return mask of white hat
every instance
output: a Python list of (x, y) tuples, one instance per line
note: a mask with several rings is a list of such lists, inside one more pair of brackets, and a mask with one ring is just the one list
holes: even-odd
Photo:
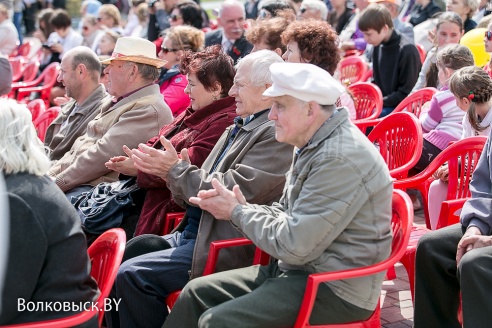
[(164, 60), (158, 59), (156, 55), (156, 45), (148, 40), (138, 37), (120, 37), (117, 41), (113, 52), (110, 58), (100, 62), (103, 64), (109, 64), (113, 60), (119, 60), (145, 64), (154, 66), (160, 68), (168, 62)]
[(263, 94), (264, 96), (273, 97), (288, 95), (306, 102), (314, 101), (321, 105), (334, 105), (341, 94), (345, 92), (345, 88), (334, 78), (326, 71), (312, 64), (302, 63), (275, 63), (270, 66), (271, 77), (273, 84)]
[(394, 4), (399, 7), (403, 6), (402, 5), (402, 0), (370, 0), (367, 2), (372, 3), (377, 3), (386, 2)]

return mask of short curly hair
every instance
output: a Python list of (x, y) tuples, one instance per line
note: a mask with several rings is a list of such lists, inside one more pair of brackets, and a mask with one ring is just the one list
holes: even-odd
[(226, 97), (231, 87), (232, 87), (235, 74), (234, 64), (232, 58), (223, 52), (221, 45), (213, 45), (200, 52), (187, 51), (181, 61), (180, 72), (183, 74), (195, 74), (197, 78), (207, 91), (214, 91), (214, 86), (217, 82), (221, 85), (222, 89), (221, 97)]
[(291, 21), (283, 17), (276, 17), (271, 19), (256, 21), (256, 25), (255, 25), (248, 29), (245, 33), (246, 38), (252, 45), (258, 44), (264, 41), (267, 46), (269, 50), (275, 51), (275, 49), (280, 48), (282, 51), (282, 53), (286, 51), (286, 46), (282, 43), (281, 36), (282, 32), (287, 28)]
[(321, 68), (333, 75), (341, 59), (339, 51), (339, 41), (338, 36), (328, 23), (310, 19), (306, 20), (292, 22), (281, 35), (282, 43), (286, 45), (292, 41), (297, 42), (303, 60)]

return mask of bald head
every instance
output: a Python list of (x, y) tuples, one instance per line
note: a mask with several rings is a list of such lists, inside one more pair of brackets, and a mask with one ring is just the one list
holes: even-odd
[(89, 75), (93, 81), (99, 83), (99, 79), (101, 71), (101, 64), (95, 52), (91, 49), (87, 47), (83, 46), (79, 46), (70, 50), (65, 54), (63, 59), (71, 63), (72, 70), (75, 70), (80, 64), (84, 65)]

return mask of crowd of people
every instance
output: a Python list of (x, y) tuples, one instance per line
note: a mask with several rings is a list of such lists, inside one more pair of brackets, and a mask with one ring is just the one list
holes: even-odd
[[(91, 276), (86, 247), (106, 229), (124, 227), (129, 240), (110, 295), (120, 305), (105, 313), (106, 327), (285, 327), (294, 326), (309, 274), (364, 267), (384, 260), (390, 254), (393, 180), (376, 146), (355, 126), (357, 101), (340, 77), (339, 65), (343, 57), (360, 56), (373, 74), (367, 79), (382, 91), (382, 118), (389, 115), (410, 94), (429, 87), (437, 90), (419, 118), (423, 133), (422, 155), (410, 174), (418, 174), (453, 141), (477, 135), (489, 136), (492, 119), (492, 63), (477, 63), (476, 49), (458, 43), (465, 33), (482, 30), (483, 53), (492, 52), (492, 25), (488, 2), (472, 0), (416, 0), (414, 4), (398, 0), (223, 0), (212, 18), (198, 3), (188, 0), (82, 1), (79, 26), (75, 26), (63, 0), (27, 3), (19, 9), (15, 0), (0, 0), (0, 84), (0, 93), (7, 94), (13, 76), (7, 59), (27, 35), (38, 38), (43, 45), (36, 54), (41, 70), (57, 61), (61, 67), (49, 101), (62, 109), (46, 131), (44, 144), (38, 139), (28, 109), (12, 100), (0, 99), (0, 165), (7, 191), (0, 194), (9, 205), (10, 229), (7, 259), (0, 264), (0, 277), (4, 276), (0, 313), (0, 325), (61, 318), (74, 311), (19, 311), (18, 299), (35, 302), (91, 302), (100, 294)], [(492, 273), (488, 259), (492, 251), (490, 140), (484, 149), (470, 185), (472, 196), (463, 207), (461, 224), (428, 233), (419, 243), (416, 262), (415, 327), (460, 327), (456, 314), (461, 291), (464, 327), (487, 327), (491, 314), (486, 292)], [(327, 282), (320, 287), (310, 322), (335, 324), (368, 319), (378, 304), (384, 272), (370, 276)], [(143, 195), (141, 202), (131, 198), (134, 223), (128, 212), (96, 217), (105, 204), (86, 201), (95, 193), (122, 185), (130, 184)], [(250, 266), (255, 246), (249, 245), (224, 250), (218, 258), (216, 274), (202, 277), (211, 242), (245, 236), (273, 258), (268, 266)], [(446, 198), (448, 170), (445, 164), (436, 173), (428, 194), (431, 228), (435, 230), (441, 202)], [(171, 231), (164, 231), (167, 213), (184, 212), (183, 220)], [(183, 290), (171, 312), (166, 306), (166, 299), (177, 290)], [(429, 44), (418, 42), (423, 33)], [(37, 30), (30, 23), (35, 15)], [(86, 326), (98, 325), (93, 318)]]

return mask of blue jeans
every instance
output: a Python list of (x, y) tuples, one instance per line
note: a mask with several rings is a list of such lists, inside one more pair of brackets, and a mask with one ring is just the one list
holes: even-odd
[(165, 300), (171, 292), (182, 289), (189, 280), (189, 271), (192, 263), (196, 234), (185, 231), (171, 234), (162, 237), (170, 244), (172, 248), (146, 254), (129, 259), (120, 266), (110, 297), (116, 297), (116, 302), (120, 301), (118, 311), (112, 311), (106, 314), (106, 322), (109, 327), (161, 327), (168, 314)]
[(393, 111), (395, 107), (383, 107), (382, 111), (379, 117), (380, 118), (384, 117), (388, 115)]
[(18, 32), (20, 45), (21, 44), (23, 43), (23, 38), (21, 26), (22, 24), (22, 16), (23, 18), (22, 12), (15, 12), (13, 18), (13, 22)]

